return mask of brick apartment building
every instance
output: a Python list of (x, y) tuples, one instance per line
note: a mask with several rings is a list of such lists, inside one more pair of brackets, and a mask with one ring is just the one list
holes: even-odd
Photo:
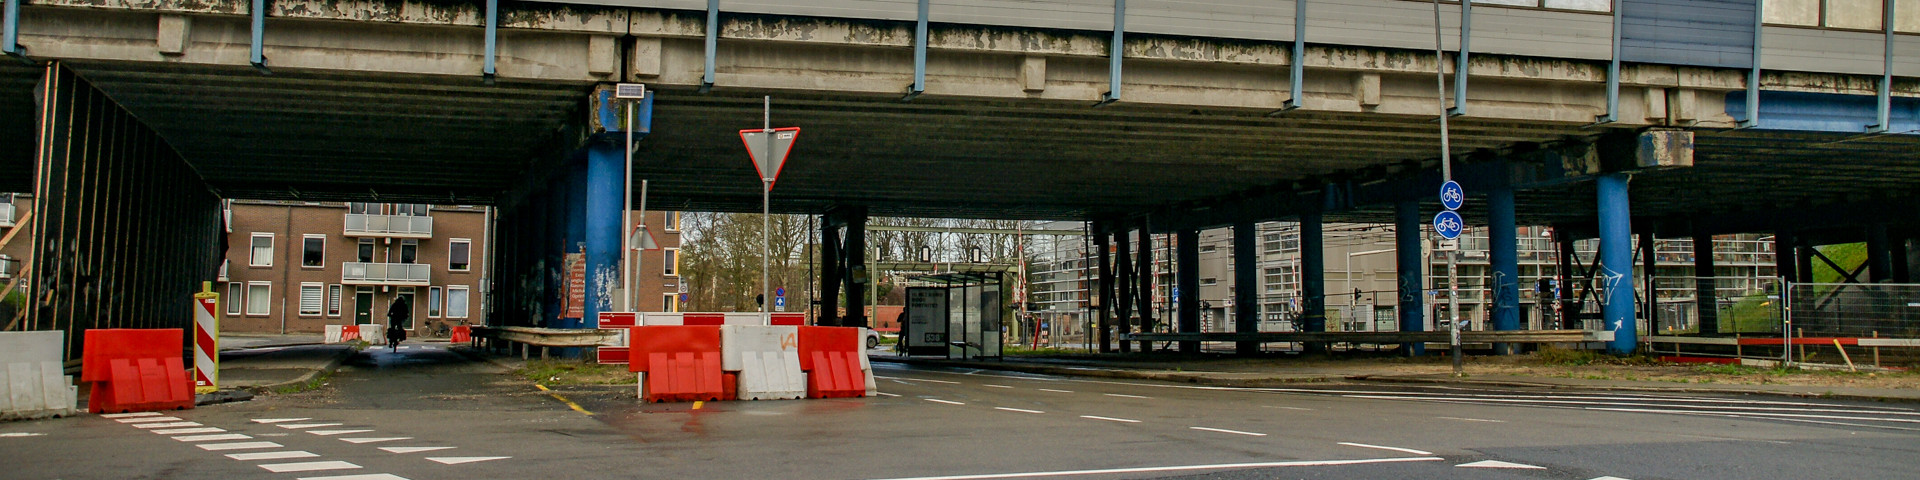
[[(488, 324), (484, 295), (488, 288), (489, 210), (485, 207), (408, 204), (230, 201), (227, 259), (220, 280), (226, 310), (223, 332), (295, 333), (324, 331), (325, 325), (387, 323), (389, 308), (396, 299), (406, 298), (412, 311), (404, 327), (419, 335), (441, 335), (449, 326)], [(636, 307), (645, 311), (677, 310), (679, 212), (651, 212), (654, 237), (664, 249), (644, 252), (638, 280), (641, 286)]]

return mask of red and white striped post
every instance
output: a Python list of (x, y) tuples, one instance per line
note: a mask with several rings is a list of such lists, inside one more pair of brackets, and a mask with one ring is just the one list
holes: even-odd
[(203, 282), (203, 291), (194, 295), (197, 307), (194, 312), (194, 376), (196, 393), (210, 393), (216, 391), (218, 386), (218, 361), (219, 299), (220, 295), (212, 290), (210, 282)]

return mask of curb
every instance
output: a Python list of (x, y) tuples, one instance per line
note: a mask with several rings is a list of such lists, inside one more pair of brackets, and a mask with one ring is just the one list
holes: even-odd
[(331, 373), (337, 370), (346, 360), (360, 351), (350, 348), (341, 350), (343, 353), (337, 355), (322, 368), (311, 370), (292, 380), (283, 382), (245, 387), (245, 390), (256, 393), (268, 393), (277, 388), (305, 383), (323, 373)]
[(506, 364), (498, 359), (491, 355), (486, 355), (476, 351), (472, 347), (458, 348), (450, 346), (446, 350), (474, 360), (484, 361), (502, 369), (509, 373), (521, 367)]
[(1720, 388), (1674, 387), (1658, 387), (1623, 385), (1573, 385), (1517, 381), (1481, 380), (1358, 375), (1344, 378), (1351, 381), (1373, 383), (1412, 384), (1448, 384), (1502, 387), (1536, 388), (1564, 390), (1615, 391), (1735, 395), (1760, 395), (1793, 398), (1863, 401), (1889, 403), (1920, 403), (1920, 398), (1849, 394), (1825, 392), (1801, 392)]

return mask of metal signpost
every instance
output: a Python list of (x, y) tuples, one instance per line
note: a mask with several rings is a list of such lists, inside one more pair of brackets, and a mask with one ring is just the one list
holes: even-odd
[[(1459, 376), (1463, 374), (1461, 332), (1458, 300), (1457, 242), (1452, 252), (1448, 252), (1448, 301), (1450, 336), (1450, 349), (1453, 360), (1454, 375)], [(1455, 210), (1464, 203), (1464, 195), (1459, 185), (1449, 179), (1443, 185), (1440, 195), (1445, 210), (1436, 215), (1434, 222), (1435, 233), (1450, 242), (1455, 241), (1461, 234), (1464, 228), (1464, 220)]]
[[(637, 126), (634, 121), (634, 103), (645, 99), (646, 91), (644, 84), (621, 83), (616, 85), (613, 98), (625, 101), (625, 124), (622, 128), (625, 132), (625, 180), (622, 184), (624, 199), (622, 213), (622, 228), (631, 230), (635, 226), (632, 218), (633, 204), (632, 190), (633, 174), (633, 132)], [(632, 239), (633, 233), (622, 238), (626, 243), (621, 253), (622, 277), (622, 306), (624, 311), (630, 312), (635, 311), (634, 304), (634, 273), (638, 268), (637, 263), (640, 258), (632, 253), (636, 246)], [(643, 180), (641, 191), (641, 222), (644, 223), (645, 205), (645, 181)]]
[[(762, 299), (769, 298), (770, 283), (768, 271), (770, 248), (770, 192), (799, 132), (799, 127), (772, 128), (770, 122), (770, 96), (766, 96), (763, 112), (763, 128), (743, 130), (739, 133), (763, 183), (763, 192)], [(770, 312), (767, 304), (762, 301), (760, 308), (765, 321), (770, 321)]]

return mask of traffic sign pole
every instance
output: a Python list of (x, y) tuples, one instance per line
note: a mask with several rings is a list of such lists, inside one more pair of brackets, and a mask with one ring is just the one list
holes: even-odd
[[(768, 270), (770, 249), (770, 191), (772, 184), (772, 179), (763, 173), (763, 228), (762, 273), (763, 301), (761, 305), (764, 325), (770, 325), (770, 286)], [(775, 135), (770, 124), (770, 96), (766, 96), (763, 111), (763, 131), (767, 138), (766, 151), (768, 155), (774, 155), (774, 147)]]

